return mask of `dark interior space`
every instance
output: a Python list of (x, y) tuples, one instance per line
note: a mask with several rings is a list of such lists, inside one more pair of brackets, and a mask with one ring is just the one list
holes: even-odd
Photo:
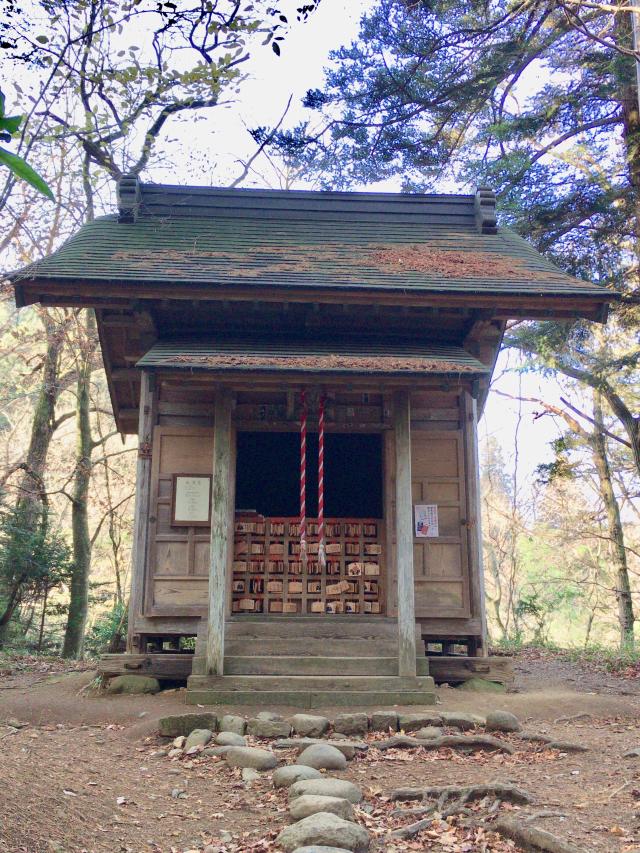
[[(300, 435), (296, 432), (239, 432), (237, 436), (236, 489), (236, 508), (240, 510), (255, 510), (264, 516), (298, 516), (299, 510)], [(382, 500), (382, 443), (380, 434), (355, 434), (329, 433), (325, 436), (325, 517), (381, 518), (383, 513)], [(317, 517), (318, 495), (317, 485), (318, 471), (318, 433), (309, 433), (307, 439), (307, 517)]]

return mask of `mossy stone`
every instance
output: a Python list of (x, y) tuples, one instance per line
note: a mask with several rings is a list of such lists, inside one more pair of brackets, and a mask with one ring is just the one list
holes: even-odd
[(158, 680), (154, 677), (143, 675), (120, 675), (110, 679), (105, 692), (112, 695), (123, 694), (154, 694), (160, 691), (160, 685)]
[(506, 693), (506, 686), (501, 683), (488, 680), (481, 678), (475, 677), (462, 683), (458, 689), (473, 692)]

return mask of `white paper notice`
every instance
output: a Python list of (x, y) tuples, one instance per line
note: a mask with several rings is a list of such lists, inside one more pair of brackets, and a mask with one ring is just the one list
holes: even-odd
[(437, 505), (415, 505), (414, 509), (415, 523), (415, 536), (419, 538), (439, 537), (438, 522), (438, 509)]
[(207, 522), (209, 518), (210, 492), (210, 477), (201, 477), (177, 476), (176, 481), (175, 508), (175, 522)]

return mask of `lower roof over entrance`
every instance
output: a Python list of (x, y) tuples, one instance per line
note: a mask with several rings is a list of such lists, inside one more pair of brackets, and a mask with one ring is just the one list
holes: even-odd
[(469, 376), (487, 374), (491, 368), (483, 364), (462, 348), (456, 346), (410, 342), (357, 340), (344, 342), (292, 339), (234, 339), (211, 338), (204, 340), (159, 340), (137, 363), (138, 368), (225, 371), (269, 371), (349, 374), (354, 373), (382, 373), (390, 375), (464, 374)]

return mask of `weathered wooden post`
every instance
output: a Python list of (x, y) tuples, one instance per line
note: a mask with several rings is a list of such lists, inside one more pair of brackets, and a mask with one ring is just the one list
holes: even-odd
[(206, 650), (206, 674), (222, 676), (224, 667), (224, 643), (226, 600), (226, 578), (229, 559), (230, 518), (232, 494), (231, 484), (232, 428), (232, 408), (233, 396), (231, 390), (221, 389), (216, 393), (214, 412), (214, 433), (210, 555), (208, 601), (208, 628)]
[(151, 449), (153, 441), (153, 429), (155, 424), (156, 400), (155, 376), (148, 371), (143, 370), (141, 376), (138, 440), (139, 438), (136, 478), (136, 494), (132, 548), (131, 555), (131, 584), (128, 615), (127, 650), (131, 654), (145, 651), (140, 646), (140, 640), (135, 631), (136, 618), (142, 611), (148, 547), (151, 468)]
[(478, 433), (477, 400), (466, 390), (462, 395), (464, 423), (465, 470), (467, 489), (467, 526), (469, 542), (470, 590), (472, 601), (472, 610), (480, 615), (481, 623), (481, 640), (476, 649), (478, 655), (487, 654), (487, 628), (484, 581), (483, 546), (479, 456), (478, 445)]
[(396, 553), (398, 608), (399, 676), (416, 676), (415, 596), (414, 587), (413, 542), (413, 523), (410, 420), (410, 396), (408, 388), (395, 391), (394, 397), (394, 416), (396, 477), (395, 481), (396, 501)]

